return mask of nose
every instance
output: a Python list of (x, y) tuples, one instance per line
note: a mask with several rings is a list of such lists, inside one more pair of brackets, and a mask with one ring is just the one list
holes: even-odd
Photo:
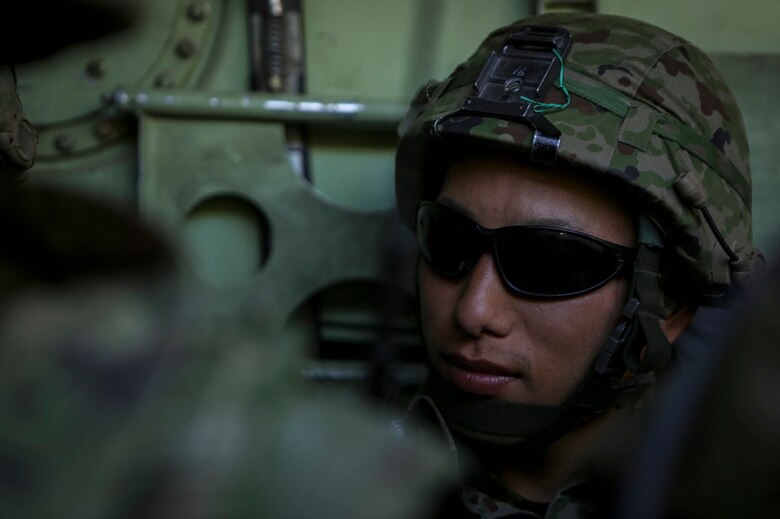
[(484, 334), (500, 337), (506, 336), (510, 333), (513, 323), (512, 303), (513, 296), (506, 291), (494, 260), (491, 254), (485, 253), (464, 279), (453, 313), (455, 324), (469, 336), (476, 338)]

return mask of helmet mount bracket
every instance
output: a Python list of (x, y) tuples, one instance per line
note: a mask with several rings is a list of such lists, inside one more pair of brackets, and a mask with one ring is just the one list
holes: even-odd
[(532, 25), (522, 25), (509, 34), (498, 51), (493, 51), (474, 84), (476, 94), (466, 99), (458, 115), (490, 116), (513, 122), (520, 122), (534, 129), (531, 152), (532, 160), (549, 164), (555, 163), (560, 142), (560, 131), (543, 115), (536, 110), (536, 105), (530, 101), (540, 102), (560, 72), (563, 59), (571, 47), (571, 36), (567, 30), (559, 27)]

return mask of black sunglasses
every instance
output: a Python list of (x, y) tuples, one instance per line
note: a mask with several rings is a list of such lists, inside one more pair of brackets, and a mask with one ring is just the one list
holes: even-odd
[(574, 296), (597, 289), (633, 265), (635, 250), (573, 230), (537, 225), (504, 227), (496, 229), (489, 229), (481, 226), (458, 211), (436, 202), (424, 201), (419, 205), (417, 217), (417, 236), (422, 255), (435, 272), (447, 277), (460, 277), (473, 267), (487, 250), (491, 252), (508, 291), (518, 295), (549, 298)]

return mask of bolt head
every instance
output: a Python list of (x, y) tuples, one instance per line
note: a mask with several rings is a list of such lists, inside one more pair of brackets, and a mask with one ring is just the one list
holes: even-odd
[(195, 53), (196, 47), (196, 43), (190, 38), (181, 38), (177, 43), (175, 49), (176, 53), (179, 57), (184, 59), (189, 58)]
[(94, 79), (98, 79), (102, 78), (105, 74), (105, 66), (104, 61), (100, 58), (94, 58), (87, 62), (85, 69), (87, 76)]
[(172, 73), (168, 71), (164, 71), (155, 76), (154, 84), (156, 87), (169, 88), (175, 86), (175, 79)]
[(75, 142), (73, 138), (65, 134), (60, 134), (55, 138), (54, 145), (57, 151), (64, 153), (68, 153), (72, 151), (75, 147)]
[(211, 8), (210, 4), (206, 1), (202, 0), (196, 0), (189, 5), (187, 9), (187, 15), (190, 20), (194, 22), (200, 22), (204, 20), (209, 16), (211, 12)]

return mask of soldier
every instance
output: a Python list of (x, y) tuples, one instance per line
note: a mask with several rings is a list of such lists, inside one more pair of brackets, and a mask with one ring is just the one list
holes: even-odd
[(594, 14), (553, 14), (523, 20), (492, 32), (477, 50), (443, 82), (430, 82), (418, 92), (400, 129), (396, 169), (397, 202), (403, 219), (417, 234), (420, 251), (418, 282), (422, 332), (431, 371), (412, 407), (438, 423), (455, 449), (472, 451), (478, 461), (446, 514), (488, 517), (601, 517), (597, 495), (580, 468), (621, 408), (636, 408), (637, 397), (679, 357), (675, 342), (690, 326), (697, 311), (714, 304), (729, 287), (746, 287), (763, 259), (751, 243), (751, 186), (747, 137), (736, 101), (707, 55), (688, 42), (657, 27), (626, 18)]

